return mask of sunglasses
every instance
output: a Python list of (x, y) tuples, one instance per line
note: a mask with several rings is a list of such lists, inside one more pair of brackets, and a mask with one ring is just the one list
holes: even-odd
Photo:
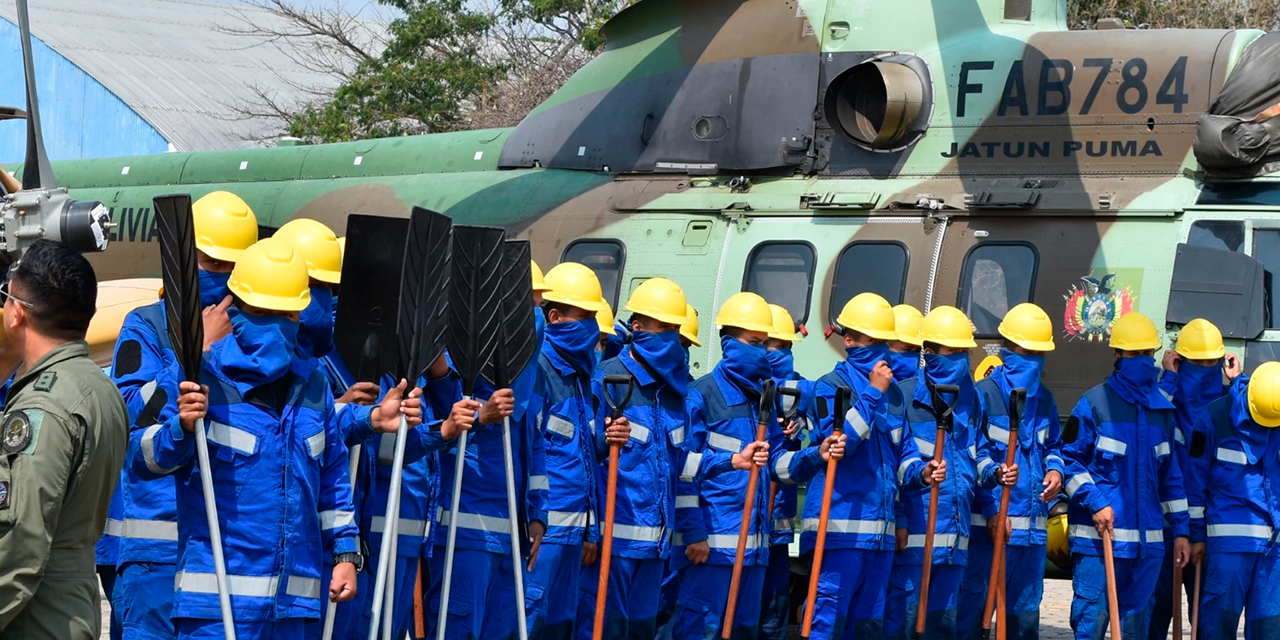
[(12, 300), (16, 303), (27, 308), (34, 308), (34, 304), (20, 299), (12, 295), (9, 290), (10, 288), (11, 280), (7, 280), (2, 284), (0, 284), (0, 305), (6, 304), (8, 300)]

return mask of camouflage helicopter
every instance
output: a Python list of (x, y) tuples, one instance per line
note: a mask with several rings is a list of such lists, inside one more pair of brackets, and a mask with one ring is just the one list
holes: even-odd
[[(541, 264), (575, 260), (594, 268), (615, 308), (641, 280), (660, 275), (676, 279), (698, 309), (711, 309), (743, 287), (786, 307), (812, 337), (795, 348), (801, 373), (819, 376), (841, 355), (835, 340), (821, 340), (843, 301), (864, 290), (923, 308), (953, 303), (972, 317), (985, 354), (998, 353), (997, 323), (1008, 307), (1033, 300), (1055, 316), (1062, 345), (1049, 360), (1046, 378), (1065, 408), (1110, 372), (1109, 328), (1122, 314), (1139, 309), (1173, 332), (1195, 316), (1214, 320), (1249, 369), (1275, 357), (1280, 343), (1280, 298), (1270, 291), (1280, 264), (1280, 185), (1275, 176), (1280, 35), (1254, 30), (1134, 30), (1106, 20), (1090, 31), (1068, 31), (1064, 0), (640, 0), (606, 24), (607, 48), (516, 127), (322, 145), (54, 162), (63, 185), (111, 210), (110, 251), (92, 257), (101, 279), (153, 276), (159, 272), (152, 198), (163, 193), (231, 190), (250, 202), (267, 234), (291, 218), (311, 216), (341, 232), (350, 213), (406, 215), (413, 204), (441, 211), (461, 222), (500, 225), (530, 239)], [(693, 352), (695, 372), (706, 372), (717, 355), (704, 348)], [(31, 191), (31, 161), (13, 169)]]

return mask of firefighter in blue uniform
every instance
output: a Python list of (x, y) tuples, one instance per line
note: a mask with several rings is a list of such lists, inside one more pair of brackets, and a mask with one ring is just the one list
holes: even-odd
[[(179, 557), (178, 511), (173, 476), (141, 472), (127, 463), (122, 469), (113, 506), (120, 509), (109, 521), (98, 550), (109, 544), (119, 544), (119, 564), (113, 610), (123, 628), (123, 637), (129, 640), (162, 640), (176, 636), (170, 616), (173, 607), (174, 577)], [(146, 428), (169, 422), (175, 414), (181, 373), (168, 337), (163, 300), (128, 313), (120, 330), (113, 359), (112, 378), (124, 397), (131, 421), (130, 456), (136, 455)], [(203, 196), (192, 205), (202, 306), (211, 310), (206, 314), (205, 349), (227, 331), (226, 318), (227, 280), (235, 264), (246, 249), (258, 240), (258, 223), (252, 211), (244, 201), (229, 192), (219, 191)]]
[(1242, 612), (1246, 616), (1245, 637), (1249, 640), (1275, 640), (1280, 638), (1280, 495), (1273, 488), (1280, 484), (1280, 426), (1280, 362), (1267, 362), (1259, 366), (1251, 376), (1238, 376), (1226, 396), (1213, 402), (1197, 423), (1205, 443), (1201, 457), (1207, 461), (1205, 480), (1191, 497), (1192, 506), (1205, 509), (1204, 524), (1193, 524), (1193, 537), (1205, 546), (1206, 568), (1199, 631), (1201, 639), (1220, 640), (1235, 638)]
[[(603, 376), (617, 374), (633, 376), (635, 383), (633, 396), (623, 415), (630, 428), (630, 438), (620, 452), (613, 545), (606, 607), (605, 638), (624, 640), (652, 640), (655, 636), (660, 590), (676, 524), (675, 483), (707, 479), (732, 469), (749, 469), (750, 464), (765, 465), (768, 459), (768, 445), (748, 444), (743, 451), (732, 456), (720, 456), (718, 451), (690, 451), (684, 447), (687, 423), (685, 401), (689, 387), (687, 357), (680, 343), (680, 326), (686, 322), (686, 299), (677, 284), (664, 278), (651, 278), (640, 284), (631, 294), (624, 310), (631, 314), (632, 339), (616, 358), (603, 362), (596, 372), (592, 383), (597, 424), (608, 424)], [(580, 612), (593, 610), (594, 587), (584, 595)], [(578, 626), (590, 633), (592, 617), (579, 615)], [(596, 484), (599, 490), (605, 486), (603, 464)]]
[[(821, 568), (811, 637), (815, 640), (877, 638), (882, 636), (887, 591), (894, 553), (895, 503), (900, 487), (923, 486), (946, 479), (946, 464), (922, 460), (913, 439), (904, 436), (903, 420), (890, 409), (903, 403), (901, 393), (893, 378), (886, 341), (897, 339), (894, 314), (888, 302), (874, 293), (862, 293), (847, 302), (836, 320), (848, 357), (814, 384), (819, 423), (805, 450), (782, 453), (775, 466), (777, 477), (783, 483), (810, 483), (802, 519), (801, 552), (813, 553), (820, 516), (821, 494), (816, 493), (825, 485), (827, 460), (838, 459), (825, 544), (825, 558)], [(831, 415), (837, 387), (846, 387), (852, 392), (852, 405), (843, 416)], [(834, 435), (835, 420), (842, 421), (843, 434)]]
[[(791, 562), (789, 547), (794, 538), (797, 512), (798, 488), (794, 485), (773, 480), (770, 484), (770, 494), (776, 497), (772, 505), (769, 560), (764, 581), (760, 634), (761, 640), (784, 640), (788, 630)], [(813, 433), (813, 382), (806, 380), (795, 370), (792, 346), (801, 339), (791, 314), (782, 306), (769, 304), (772, 315), (772, 330), (768, 333), (767, 356), (771, 370), (770, 376), (778, 386), (797, 389), (801, 394), (800, 400), (785, 395), (779, 397), (779, 407), (785, 415), (791, 408), (795, 415), (788, 421), (780, 421), (785, 437), (783, 452), (800, 451), (804, 432)]]
[[(1008, 518), (1009, 532), (1005, 552), (1007, 635), (1011, 640), (1034, 640), (1039, 637), (1039, 609), (1043, 594), (1043, 571), (1047, 552), (1049, 505), (1060, 493), (1065, 473), (1057, 406), (1053, 395), (1041, 381), (1047, 352), (1054, 350), (1052, 320), (1035, 304), (1022, 303), (1007, 312), (997, 330), (1004, 340), (1000, 365), (976, 385), (979, 401), (987, 420), (987, 442), (990, 460), (1006, 460), (1010, 421), (1009, 399), (1012, 389), (1027, 389), (1026, 403), (1020, 415), (1017, 460), (1021, 471), (1019, 482), (1011, 491)], [(969, 555), (962, 587), (958, 626), (961, 637), (979, 639), (989, 586), (996, 519), (1004, 487), (997, 487), (976, 500), (972, 523)]]
[(897, 338), (888, 342), (890, 352), (889, 361), (896, 382), (901, 382), (915, 377), (920, 365), (920, 350), (922, 346), (919, 333), (924, 314), (909, 304), (900, 304), (893, 307)]
[(1067, 430), (1079, 433), (1062, 450), (1067, 466), (1067, 491), (1070, 496), (1069, 529), (1073, 563), (1073, 602), (1070, 620), (1077, 639), (1101, 639), (1108, 624), (1107, 586), (1103, 560), (1102, 533), (1109, 530), (1113, 540), (1116, 587), (1124, 639), (1138, 640), (1147, 638), (1151, 602), (1164, 554), (1164, 526), (1166, 518), (1174, 534), (1174, 562), (1184, 567), (1188, 559), (1188, 505), (1172, 436), (1177, 418), (1174, 407), (1158, 388), (1154, 352), (1161, 347), (1160, 335), (1150, 318), (1133, 311), (1112, 324), (1109, 346), (1115, 349), (1115, 372), (1102, 384), (1085, 393), (1071, 413)]
[[(901, 409), (909, 433), (925, 458), (933, 458), (938, 425), (937, 402), (953, 404), (951, 432), (947, 434), (943, 456), (948, 461), (949, 478), (940, 488), (932, 562), (932, 576), (926, 609), (925, 638), (954, 639), (957, 635), (957, 613), (968, 548), (972, 506), (975, 493), (998, 482), (1007, 486), (1017, 482), (1018, 466), (1006, 467), (993, 462), (980, 427), (985, 418), (970, 376), (968, 349), (975, 347), (972, 323), (959, 309), (943, 305), (932, 310), (922, 321), (920, 333), (926, 362), (915, 378), (902, 382), (903, 405)], [(886, 638), (909, 638), (916, 625), (930, 495), (927, 487), (904, 488), (898, 500), (902, 520), (897, 523), (897, 551), (891, 576), (886, 623)], [(959, 397), (951, 398), (932, 389), (939, 384), (958, 385)]]
[[(1173, 438), (1185, 489), (1189, 499), (1198, 492), (1207, 472), (1208, 457), (1192, 458), (1189, 454), (1189, 443), (1200, 417), (1212, 402), (1224, 396), (1229, 388), (1223, 382), (1223, 375), (1232, 381), (1241, 373), (1240, 360), (1233, 355), (1227, 356), (1220, 329), (1205, 319), (1194, 319), (1182, 327), (1174, 350), (1165, 352), (1159, 386), (1171, 399), (1177, 412), (1177, 420)], [(1152, 620), (1148, 635), (1149, 640), (1167, 637), (1173, 613), (1173, 534), (1167, 525), (1165, 531), (1166, 550), (1152, 605)], [(1190, 618), (1196, 606), (1194, 599), (1195, 565), (1189, 563), (1182, 573), (1184, 587), (1191, 609), (1184, 613)], [(1190, 507), (1189, 512), (1192, 529), (1203, 528), (1203, 507)], [(1193, 544), (1192, 562), (1203, 549)]]
[[(205, 356), (200, 385), (182, 382), (177, 415), (145, 429), (131, 462), (135, 468), (159, 475), (176, 473), (180, 553), (180, 566), (175, 578), (173, 618), (179, 638), (219, 638), (223, 632), (200, 473), (211, 473), (220, 515), (232, 609), (238, 637), (303, 638), (307, 621), (319, 618), (325, 594), (339, 602), (355, 595), (356, 573), (361, 566), (345, 451), (341, 445), (327, 381), (313, 359), (302, 356), (297, 347), (298, 317), (310, 302), (306, 264), (288, 243), (267, 238), (244, 251), (227, 282), (235, 303), (228, 312), (232, 333), (212, 343)], [(391, 395), (379, 413), (384, 428), (396, 429), (402, 411), (416, 427), (421, 410)], [(197, 468), (193, 432), (201, 418), (208, 433), (212, 469)], [(333, 560), (332, 575), (322, 575), (325, 556)]]
[(588, 268), (578, 263), (564, 262), (545, 273), (547, 290), (543, 292), (543, 309), (547, 316), (546, 335), (538, 362), (545, 385), (546, 400), (539, 427), (545, 439), (548, 483), (547, 532), (529, 583), (544, 595), (529, 613), (532, 638), (570, 640), (574, 635), (576, 622), (580, 576), (590, 579), (582, 567), (594, 564), (598, 555), (599, 523), (603, 515), (595, 485), (597, 465), (608, 456), (607, 444), (625, 444), (630, 435), (627, 424), (610, 425), (598, 438), (590, 388), (602, 331), (596, 317), (607, 310), (597, 276)]

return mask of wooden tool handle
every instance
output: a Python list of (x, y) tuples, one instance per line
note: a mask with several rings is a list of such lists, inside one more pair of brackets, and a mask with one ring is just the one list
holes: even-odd
[(1177, 566), (1176, 561), (1173, 570), (1173, 617), (1172, 622), (1173, 636), (1176, 640), (1182, 638), (1182, 590), (1183, 572), (1182, 568)]
[(1111, 635), (1114, 640), (1121, 640), (1121, 624), (1117, 592), (1112, 537), (1110, 531), (1104, 531), (1102, 535), (1108, 603), (1109, 611)]
[(604, 524), (599, 556), (600, 572), (598, 582), (597, 596), (592, 636), (593, 640), (602, 640), (603, 635), (614, 526), (617, 484), (620, 450), (620, 445), (610, 445), (609, 456)]
[[(749, 473), (749, 477), (740, 528), (735, 558), (722, 629), (722, 640), (730, 640), (740, 584), (751, 520), (753, 513), (760, 468), (752, 463)], [(756, 442), (764, 442), (766, 437), (767, 424), (762, 422), (758, 424)]]
[(1195, 565), (1196, 571), (1194, 582), (1194, 597), (1191, 606), (1191, 640), (1196, 640), (1198, 636), (1198, 631), (1201, 597), (1201, 583), (1204, 571), (1202, 558), (1197, 558)]
[(801, 637), (807, 640), (810, 636), (816, 603), (817, 591), (825, 547), (825, 538), (827, 533), (836, 469), (838, 461), (833, 458), (828, 460), (818, 526), (817, 530), (804, 617), (802, 623)]
[(417, 568), (414, 595), (414, 616), (415, 638), (426, 638), (424, 607), (423, 578), (422, 571), (422, 562), (420, 558), (417, 563)]
[[(1005, 579), (1004, 558), (1006, 551), (1006, 538), (1009, 532), (1005, 530), (1007, 522), (1011, 495), (1013, 487), (1002, 487), (1000, 507), (997, 518), (995, 538), (993, 542), (993, 558), (988, 583), (983, 621), (984, 630), (990, 630), (993, 608), (997, 618), (998, 637), (1005, 635), (1003, 620), (1005, 613), (1003, 603), (997, 608), (997, 595), (1001, 593), (997, 586)], [(1006, 465), (1010, 467), (1015, 464), (1018, 444), (1018, 425), (1011, 423), (1007, 442)]]
[[(915, 631), (918, 636), (923, 635), (926, 625), (927, 605), (930, 587), (932, 556), (936, 526), (940, 487), (937, 483), (931, 483), (930, 500), (925, 537), (924, 552), (920, 590), (920, 599), (918, 604)], [(945, 428), (939, 427), (936, 432), (935, 443), (934, 461), (940, 463), (943, 459), (945, 450), (946, 432)]]

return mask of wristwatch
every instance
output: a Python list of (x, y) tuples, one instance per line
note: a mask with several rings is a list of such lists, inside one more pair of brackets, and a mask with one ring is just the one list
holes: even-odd
[(346, 553), (336, 554), (333, 558), (334, 565), (348, 562), (354, 564), (357, 573), (359, 573), (363, 570), (364, 564), (364, 558), (360, 553), (352, 552)]

